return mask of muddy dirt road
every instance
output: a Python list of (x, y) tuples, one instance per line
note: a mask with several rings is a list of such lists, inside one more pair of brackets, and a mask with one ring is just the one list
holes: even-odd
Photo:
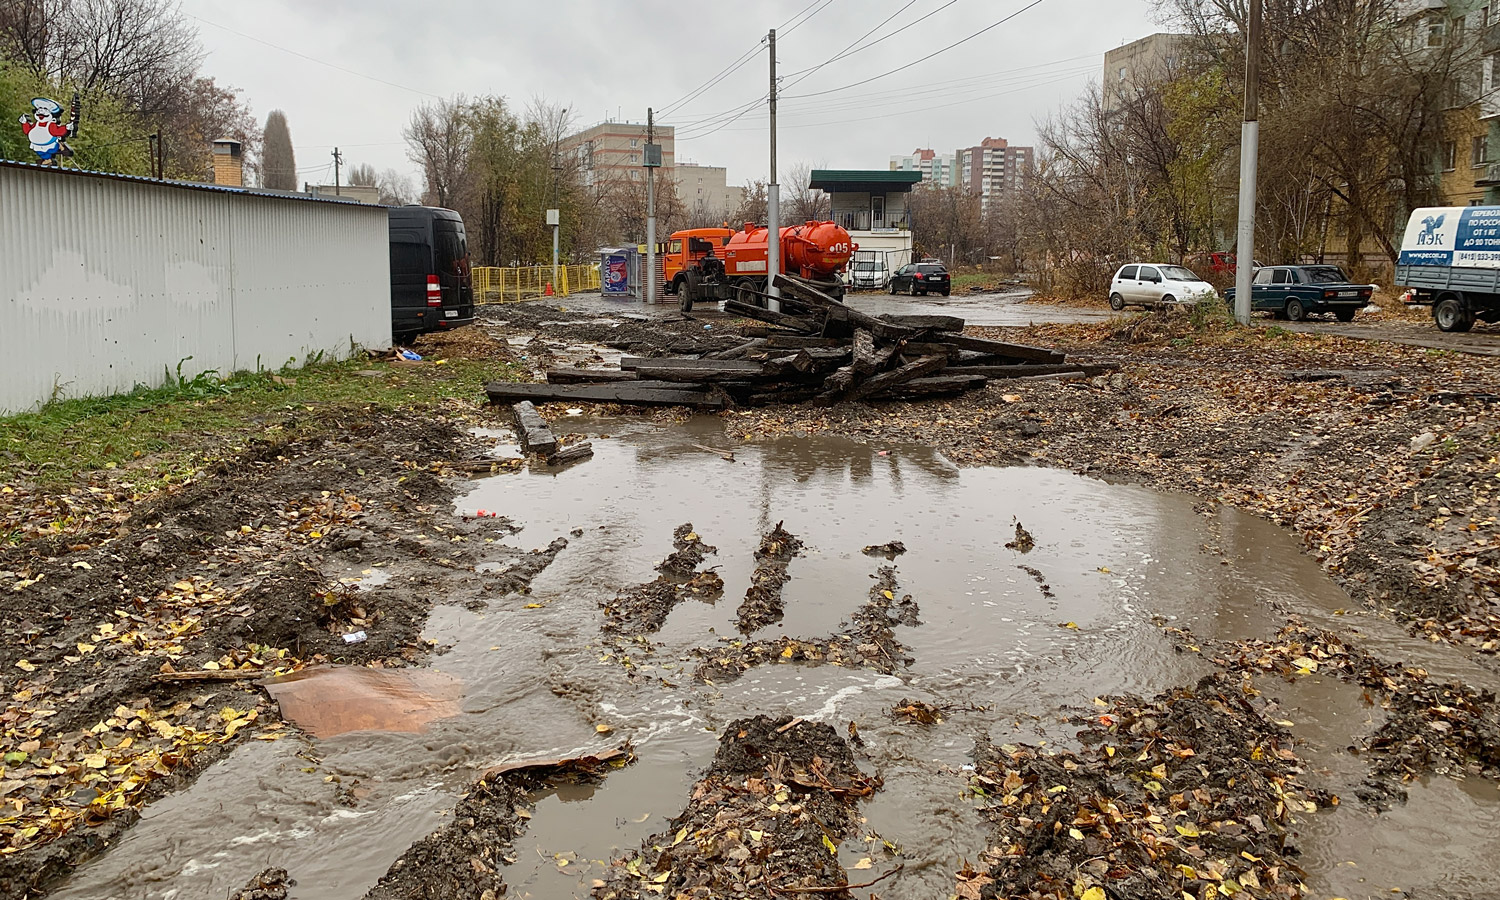
[[(514, 897), (584, 897), (624, 854), (675, 817), (730, 721), (758, 713), (857, 728), (863, 743), (855, 758), (885, 784), (858, 812), (864, 821), (838, 844), (838, 860), (852, 877), (907, 866), (879, 889), (887, 899), (949, 896), (957, 873), (987, 849), (982, 798), (971, 790), (974, 739), (985, 732), (993, 743), (1073, 744), (1065, 710), (1089, 711), (1098, 696), (1155, 693), (1195, 682), (1214, 668), (1196, 654), (1179, 652), (1162, 623), (1220, 640), (1267, 637), (1291, 611), (1367, 632), (1372, 646), (1439, 670), (1484, 678), (1457, 654), (1444, 654), (1377, 620), (1333, 615), (1350, 603), (1280, 528), (1230, 511), (1206, 516), (1185, 498), (1040, 469), (957, 469), (931, 450), (898, 444), (880, 450), (836, 438), (789, 438), (736, 447), (733, 463), (698, 448), (724, 442), (712, 418), (665, 427), (579, 417), (561, 423), (595, 440), (596, 460), (563, 472), (531, 471), (484, 479), (454, 501), (460, 516), (502, 509), (522, 531), (494, 537), (518, 550), (568, 537), (571, 543), (522, 595), (486, 596), (476, 571), (469, 589), (454, 585), (423, 630), (441, 648), (429, 665), (463, 683), (461, 712), (420, 734), (367, 733), (246, 745), (215, 765), (189, 788), (151, 807), (112, 851), (66, 880), (54, 897), (221, 896), (270, 864), (286, 868), (298, 882), (292, 897), (359, 898), (408, 846), (434, 829), (480, 770), (515, 759), (566, 756), (630, 740), (641, 759), (596, 785), (560, 788), (537, 796), (504, 874)], [(860, 550), (896, 539), (908, 548), (894, 563), (900, 592), (916, 599), (920, 624), (895, 629), (912, 662), (893, 673), (776, 659), (724, 685), (701, 683), (694, 670), (740, 641), (786, 635), (809, 644), (845, 631), (884, 561)], [(1372, 896), (1425, 883), (1409, 866), (1362, 886), (1380, 857), (1365, 847), (1396, 845), (1431, 830), (1402, 815), (1373, 819), (1348, 805), (1299, 819), (1291, 834), (1305, 858), (1329, 861), (1307, 876), (1316, 896)], [(601, 609), (631, 585), (653, 581), (678, 525), (687, 523), (718, 551), (705, 560), (725, 579), (723, 599), (685, 599), (647, 641), (616, 641), (601, 630)], [(1302, 685), (1266, 684), (1267, 693), (1296, 689), (1285, 715), (1313, 749), (1333, 761), (1365, 734), (1374, 715), (1336, 682), (1304, 696)], [(741, 637), (735, 621), (764, 533), (781, 521), (807, 545), (789, 564), (785, 621)], [(1464, 821), (1500, 821), (1496, 791), (1466, 793), (1440, 784), (1413, 793)], [(938, 725), (893, 720), (889, 711), (913, 700), (944, 710)], [(1029, 554), (1006, 549), (1018, 519), (1036, 539)], [(1470, 873), (1476, 884), (1500, 890), (1500, 873)], [(422, 589), (397, 575), (382, 589), (398, 593)], [(1334, 702), (1348, 707), (1341, 720), (1321, 711)]]
[[(223, 898), (282, 868), (295, 883), (242, 897), (626, 898), (747, 896), (1148, 898), (1170, 896), (1479, 898), (1500, 894), (1500, 721), (1493, 702), (1500, 676), (1479, 640), (1445, 639), (1348, 592), (1363, 574), (1390, 588), (1417, 583), (1405, 560), (1344, 564), (1368, 520), (1336, 512), (1327, 526), (1298, 484), (1323, 453), (1407, 443), (1414, 425), (1440, 433), (1425, 450), (1490, 427), (1483, 407), (1425, 404), (1450, 363), (1402, 358), (1399, 379), (1341, 344), (1247, 349), (1176, 331), (1143, 344), (1062, 330), (1031, 335), (1100, 357), (1129, 358), (1124, 382), (996, 386), (976, 401), (837, 410), (791, 409), (716, 416), (544, 407), (558, 434), (594, 442), (594, 458), (562, 468), (521, 461), (512, 431), (494, 413), (342, 421), (324, 438), (267, 444), (83, 543), (12, 547), (0, 596), (14, 624), (6, 665), (4, 897)], [(721, 344), (728, 322), (597, 320), (529, 305), (491, 310), (484, 329), (522, 369)], [(1261, 470), (1225, 455), (1278, 452), (1288, 415), (1301, 417), (1299, 476), (1274, 495), (1300, 504), (1283, 527), (1251, 514)], [(1488, 539), (1489, 490), (1406, 517), (1423, 529), (1441, 506), (1468, 540)], [(1241, 375), (1260, 359), (1253, 399), (1180, 374), (1210, 359)], [(1340, 437), (1314, 401), (1383, 396)], [(558, 777), (515, 765), (583, 755), (616, 760)], [(1456, 495), (1467, 474), (1459, 451), (1429, 463)], [(1391, 547), (1415, 534), (1391, 503), (1379, 523)], [(1463, 597), (1483, 599), (1473, 566)], [(1330, 550), (1306, 553), (1313, 532)]]

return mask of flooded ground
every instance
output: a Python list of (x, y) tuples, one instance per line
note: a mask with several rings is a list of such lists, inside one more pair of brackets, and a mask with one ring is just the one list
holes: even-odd
[[(921, 446), (873, 447), (831, 437), (803, 436), (730, 447), (713, 418), (669, 426), (574, 417), (556, 426), (594, 439), (595, 459), (560, 471), (543, 468), (481, 480), (458, 504), (460, 513), (498, 512), (491, 541), (533, 550), (565, 536), (571, 543), (525, 594), (496, 599), (480, 590), (490, 571), (473, 573), (474, 592), (433, 598), (411, 583), (412, 597), (438, 603), (424, 633), (440, 647), (431, 668), (461, 686), (455, 716), (424, 721), (424, 732), (368, 731), (250, 743), (217, 764), (188, 789), (152, 806), (111, 852), (78, 870), (53, 897), (188, 898), (223, 896), (269, 864), (291, 871), (298, 900), (352, 900), (363, 895), (410, 844), (436, 828), (480, 771), (510, 761), (596, 752), (629, 740), (640, 760), (594, 787), (565, 787), (540, 797), (505, 877), (513, 897), (583, 898), (608, 861), (664, 827), (712, 756), (724, 725), (747, 714), (793, 715), (857, 731), (865, 743), (858, 761), (886, 784), (864, 808), (866, 835), (840, 849), (846, 868), (893, 845), (906, 869), (880, 886), (885, 900), (949, 897), (955, 872), (985, 849), (985, 832), (964, 772), (977, 735), (1067, 746), (1075, 730), (1064, 718), (1108, 694), (1156, 692), (1194, 682), (1212, 668), (1202, 657), (1181, 651), (1162, 632), (1168, 622), (1209, 640), (1267, 636), (1292, 612), (1357, 630), (1380, 651), (1484, 684), (1490, 673), (1376, 620), (1341, 612), (1351, 604), (1287, 533), (1249, 515), (1199, 510), (1191, 499), (1040, 468), (960, 469)], [(1415, 788), (1408, 805), (1376, 818), (1351, 793), (1363, 765), (1344, 750), (1379, 720), (1357, 689), (1335, 681), (1268, 682), (1326, 784), (1349, 800), (1302, 822), (1296, 837), (1317, 896), (1491, 896), (1500, 886), (1492, 863), (1500, 805), (1493, 783), (1440, 781)], [(723, 686), (695, 682), (696, 651), (741, 639), (826, 636), (843, 628), (886, 562), (860, 551), (894, 540), (908, 549), (894, 561), (900, 588), (919, 604), (921, 624), (896, 629), (914, 663), (892, 675), (834, 666), (764, 665)], [(653, 578), (684, 522), (718, 551), (708, 561), (727, 584), (718, 602), (684, 601), (648, 641), (610, 645), (601, 634), (600, 605)], [(762, 536), (780, 522), (805, 545), (788, 569), (785, 620), (742, 636), (735, 625)], [(943, 708), (944, 722), (930, 728), (892, 720), (887, 712), (906, 699)], [(1030, 552), (1008, 548), (1019, 521), (1036, 540)]]

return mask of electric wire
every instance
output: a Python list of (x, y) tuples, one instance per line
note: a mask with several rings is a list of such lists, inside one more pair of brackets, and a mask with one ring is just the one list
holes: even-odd
[(822, 96), (854, 88), (904, 71), (975, 39), (1012, 20), (1042, 4), (1046, 0), (1033, 0), (1027, 5), (996, 22), (936, 51), (897, 68), (838, 88), (805, 94), (788, 96), (788, 99)]
[(875, 40), (864, 46), (856, 46), (919, 1), (913, 0), (855, 41), (848, 47), (816, 66), (789, 73), (785, 77), (798, 79), (787, 86), (791, 87), (828, 65), (868, 49), (905, 31), (955, 4), (959, 0), (950, 0), (939, 7), (894, 31)]

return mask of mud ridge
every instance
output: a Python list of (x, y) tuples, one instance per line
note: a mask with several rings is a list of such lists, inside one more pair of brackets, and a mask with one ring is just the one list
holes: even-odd
[(880, 788), (880, 780), (861, 773), (850, 748), (831, 726), (789, 718), (758, 716), (737, 721), (727, 726), (710, 769), (693, 787), (686, 809), (670, 823), (667, 830), (644, 841), (640, 850), (614, 862), (611, 872), (592, 892), (596, 900), (641, 900), (661, 896), (690, 900), (785, 897), (787, 889), (819, 888), (822, 895), (849, 898), (851, 894), (837, 889), (851, 883), (836, 856), (839, 843), (858, 832), (858, 802)]
[(784, 530), (783, 523), (779, 523), (772, 531), (763, 536), (761, 543), (755, 554), (757, 565), (752, 575), (751, 584), (738, 611), (738, 629), (746, 635), (784, 619), (785, 606), (782, 594), (783, 588), (791, 580), (788, 571), (791, 560), (800, 553), (803, 545), (800, 539)]
[(850, 631), (822, 638), (796, 638), (785, 636), (775, 639), (755, 641), (731, 640), (713, 647), (699, 648), (693, 652), (702, 661), (695, 671), (697, 680), (711, 684), (724, 684), (738, 679), (751, 669), (767, 663), (794, 663), (864, 668), (891, 675), (912, 662), (893, 630), (898, 626), (918, 627), (918, 604), (909, 594), (896, 599), (899, 588), (894, 567), (881, 567), (867, 601), (853, 613)]
[(722, 595), (724, 584), (722, 578), (711, 570), (696, 572), (708, 555), (716, 553), (717, 549), (703, 542), (689, 522), (674, 530), (674, 552), (656, 566), (657, 570), (665, 573), (653, 581), (632, 587), (603, 606), (604, 618), (602, 628), (604, 632), (632, 636), (640, 636), (657, 633), (663, 627), (672, 610), (681, 602), (690, 597), (712, 602)]
[(1212, 663), (1240, 675), (1267, 674), (1290, 680), (1318, 671), (1366, 688), (1366, 701), (1373, 705), (1378, 701), (1386, 713), (1385, 721), (1362, 741), (1360, 753), (1369, 766), (1369, 775), (1357, 791), (1361, 800), (1380, 811), (1406, 799), (1406, 783), (1431, 774), (1459, 777), (1477, 776), (1500, 782), (1500, 711), (1494, 694), (1455, 683), (1435, 683), (1424, 671), (1382, 661), (1336, 634), (1293, 620), (1271, 640), (1200, 641), (1184, 629), (1168, 629), (1167, 633), (1181, 644), (1208, 647)]
[(961, 898), (1001, 898), (1151, 900), (1167, 897), (1221, 896), (1220, 891), (1262, 898), (1301, 898), (1304, 891), (1286, 831), (1292, 819), (1338, 801), (1298, 784), (1299, 767), (1289, 734), (1270, 722), (1223, 676), (1209, 676), (1192, 689), (1174, 690), (1149, 701), (1119, 697), (1080, 724), (1081, 752), (1054, 752), (1031, 746), (994, 745), (984, 738), (976, 744), (974, 785), (992, 800), (986, 815), (993, 824), (985, 872), (970, 867), (959, 874), (955, 893)]

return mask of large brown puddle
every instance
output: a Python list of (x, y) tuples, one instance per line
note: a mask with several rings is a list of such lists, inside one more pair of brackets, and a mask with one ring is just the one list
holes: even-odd
[[(183, 792), (154, 805), (114, 850), (74, 875), (56, 897), (187, 898), (222, 896), (268, 864), (289, 869), (301, 900), (360, 897), (408, 845), (437, 827), (477, 771), (518, 758), (559, 757), (633, 741), (641, 760), (594, 788), (571, 787), (541, 798), (507, 875), (513, 897), (582, 898), (606, 861), (657, 830), (682, 808), (688, 787), (711, 757), (722, 725), (745, 714), (788, 713), (837, 725), (855, 721), (866, 743), (863, 765), (885, 777), (885, 790), (866, 806), (868, 844), (842, 848), (850, 867), (886, 840), (900, 847), (907, 868), (880, 887), (886, 900), (948, 897), (954, 872), (984, 849), (984, 830), (963, 789), (974, 735), (1067, 743), (1064, 709), (1087, 707), (1097, 695), (1149, 693), (1193, 682), (1208, 670), (1199, 657), (1175, 652), (1160, 627), (1168, 621), (1210, 638), (1266, 637), (1285, 621), (1279, 607), (1340, 628), (1358, 627), (1381, 652), (1475, 680), (1488, 675), (1377, 620), (1332, 614), (1350, 603), (1283, 530), (1236, 512), (1201, 515), (1190, 499), (1034, 468), (959, 470), (929, 449), (810, 437), (737, 446), (733, 463), (700, 448), (726, 441), (712, 418), (664, 428), (572, 419), (562, 429), (594, 434), (595, 459), (560, 472), (539, 471), (485, 479), (458, 508), (495, 510), (525, 527), (516, 537), (497, 530), (495, 540), (530, 549), (581, 529), (528, 596), (494, 600), (480, 612), (460, 605), (485, 594), (441, 598), (425, 635), (448, 648), (431, 667), (464, 683), (459, 716), (428, 722), (424, 733), (364, 732), (245, 745)], [(1454, 896), (1491, 896), (1500, 885), (1492, 855), (1500, 809), (1493, 786), (1443, 782), (1414, 790), (1410, 806), (1376, 818), (1349, 803), (1302, 824), (1299, 840), (1314, 888), (1350, 899), (1440, 887)], [(790, 565), (786, 619), (757, 636), (827, 636), (863, 602), (880, 564), (860, 549), (898, 539), (910, 551), (896, 561), (902, 588), (920, 603), (922, 625), (896, 629), (916, 663), (896, 676), (838, 667), (764, 666), (723, 687), (694, 683), (690, 651), (731, 637), (762, 533), (782, 521), (807, 547)], [(716, 603), (683, 602), (669, 616), (654, 654), (638, 654), (634, 677), (601, 650), (599, 602), (655, 577), (654, 566), (671, 552), (672, 530), (687, 521), (714, 547), (726, 597)], [(1355, 778), (1358, 762), (1341, 751), (1372, 725), (1368, 711), (1338, 686), (1276, 684), (1262, 685), (1268, 694), (1298, 691), (1286, 701), (1332, 783)], [(901, 699), (919, 699), (955, 710), (936, 728), (896, 724), (884, 714)], [(1025, 556), (1006, 547), (1018, 519), (1036, 536), (1036, 548)]]

